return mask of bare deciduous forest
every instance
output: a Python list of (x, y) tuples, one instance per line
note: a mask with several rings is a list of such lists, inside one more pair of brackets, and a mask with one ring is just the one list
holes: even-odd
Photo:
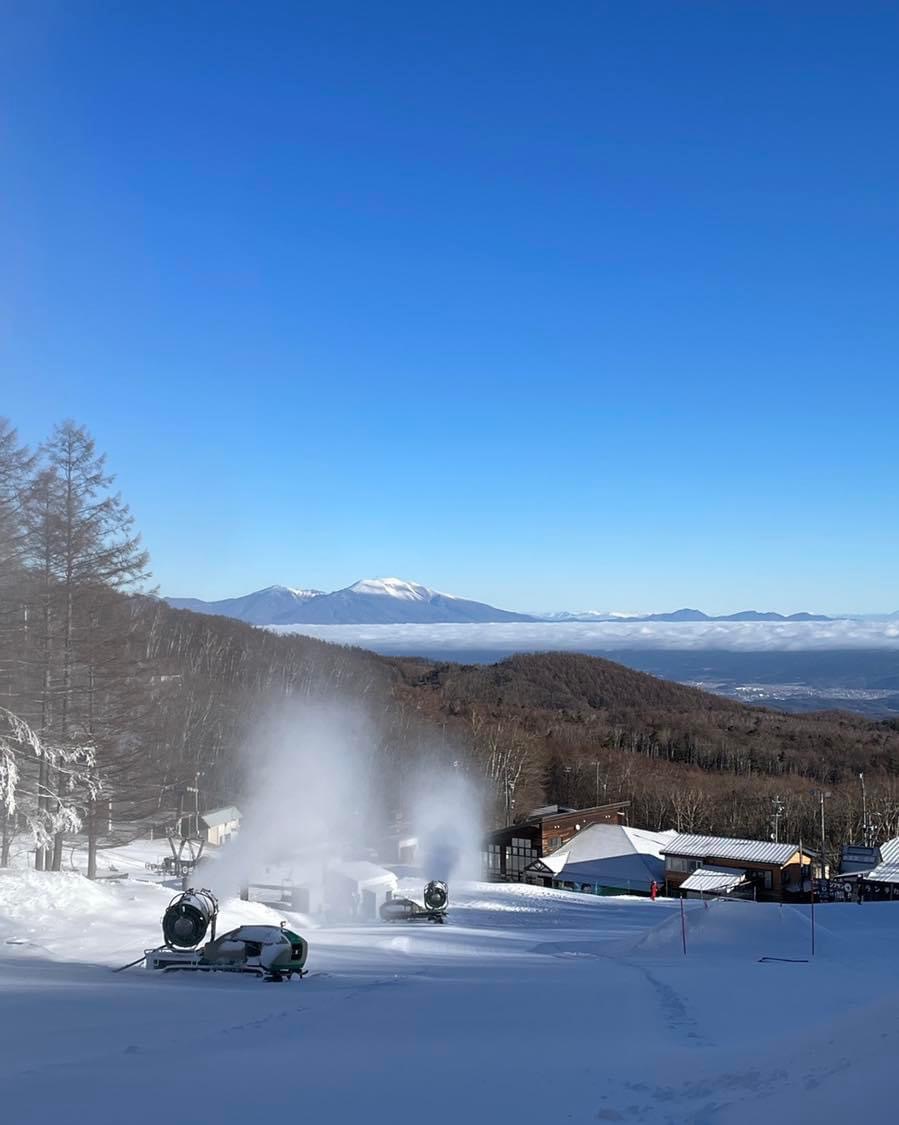
[(24, 448), (11, 424), (0, 422), (0, 865), (7, 865), (13, 847), (32, 848), (37, 868), (60, 869), (67, 842), (80, 833), (89, 843), (89, 873), (94, 874), (97, 848), (174, 822), (187, 787), (196, 785), (206, 806), (241, 800), (251, 785), (252, 762), (243, 751), (252, 727), (278, 701), (322, 695), (364, 703), (372, 718), (371, 776), (388, 809), (409, 765), (426, 756), (443, 758), (475, 779), (493, 824), (549, 801), (581, 806), (627, 799), (633, 825), (768, 838), (776, 825), (780, 839), (819, 839), (819, 793), (827, 791), (827, 847), (862, 839), (860, 772), (867, 784), (869, 823), (879, 839), (899, 833), (899, 726), (843, 714), (789, 715), (745, 706), (591, 657), (554, 653), (516, 656), (490, 667), (387, 658), (298, 636), (281, 636), (234, 621), (171, 609), (152, 592), (149, 559), (91, 437), (83, 427), (64, 421), (38, 451)]

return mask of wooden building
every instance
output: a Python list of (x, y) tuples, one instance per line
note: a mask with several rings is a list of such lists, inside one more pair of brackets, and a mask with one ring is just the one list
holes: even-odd
[(557, 851), (582, 830), (594, 824), (625, 824), (628, 802), (614, 802), (586, 809), (577, 810), (557, 805), (546, 806), (533, 810), (522, 824), (506, 826), (488, 834), (484, 840), (482, 858), (485, 878), (494, 881), (524, 881), (525, 869), (543, 856)]
[(765, 901), (787, 901), (800, 895), (809, 888), (811, 855), (794, 844), (685, 834), (680, 834), (664, 847), (666, 893), (683, 894), (687, 897), (712, 894), (736, 894)]

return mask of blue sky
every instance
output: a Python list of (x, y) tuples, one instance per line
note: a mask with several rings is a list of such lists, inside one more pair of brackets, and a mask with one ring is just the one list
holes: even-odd
[(899, 121), (899, 8), (887, 3), (753, 2), (498, 4), (11, 3), (0, 4), (0, 408), (35, 442), (66, 415), (93, 429), (142, 528), (162, 591), (218, 598), (276, 582), (334, 588), (364, 575), (396, 574), (514, 608), (899, 609), (897, 504)]

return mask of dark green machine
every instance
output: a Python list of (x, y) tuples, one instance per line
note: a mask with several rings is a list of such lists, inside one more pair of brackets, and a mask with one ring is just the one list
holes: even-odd
[(421, 903), (405, 897), (392, 897), (383, 903), (379, 912), (382, 920), (388, 922), (419, 922), (428, 921), (440, 924), (445, 923), (448, 907), (448, 890), (446, 882), (431, 880), (425, 887)]
[[(275, 982), (306, 975), (305, 965), (308, 954), (308, 944), (302, 936), (287, 928), (286, 923), (279, 925), (243, 925), (217, 937), (215, 931), (218, 908), (217, 898), (209, 891), (191, 888), (172, 899), (161, 922), (166, 946), (145, 953), (146, 968), (165, 971), (192, 971), (248, 973)], [(199, 948), (208, 930), (211, 930), (211, 939)]]

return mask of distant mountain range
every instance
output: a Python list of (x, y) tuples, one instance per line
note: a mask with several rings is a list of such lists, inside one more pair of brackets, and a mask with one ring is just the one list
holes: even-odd
[(346, 588), (329, 593), (281, 586), (274, 586), (240, 597), (208, 602), (193, 598), (166, 598), (171, 606), (202, 613), (232, 617), (257, 625), (318, 624), (341, 624), (472, 623), (534, 621), (533, 616), (505, 611), (486, 604), (440, 593), (421, 585), (396, 578), (362, 580)]
[(829, 617), (807, 613), (782, 614), (749, 610), (723, 616), (711, 616), (695, 609), (684, 608), (670, 613), (634, 614), (596, 611), (526, 614), (506, 611), (487, 604), (438, 592), (422, 585), (397, 578), (362, 579), (346, 588), (331, 592), (275, 585), (243, 596), (216, 601), (185, 597), (172, 597), (164, 599), (173, 607), (213, 615), (231, 617), (259, 626), (298, 624), (337, 625), (471, 623), (551, 621), (596, 622), (823, 621)]
[(747, 610), (728, 615), (709, 615), (699, 610), (688, 608), (684, 608), (671, 612), (640, 615), (596, 611), (555, 613), (535, 617), (539, 620), (594, 622), (598, 621), (619, 622), (701, 622), (728, 621), (822, 621), (831, 619), (826, 616), (802, 612), (786, 615), (770, 611), (766, 612)]

